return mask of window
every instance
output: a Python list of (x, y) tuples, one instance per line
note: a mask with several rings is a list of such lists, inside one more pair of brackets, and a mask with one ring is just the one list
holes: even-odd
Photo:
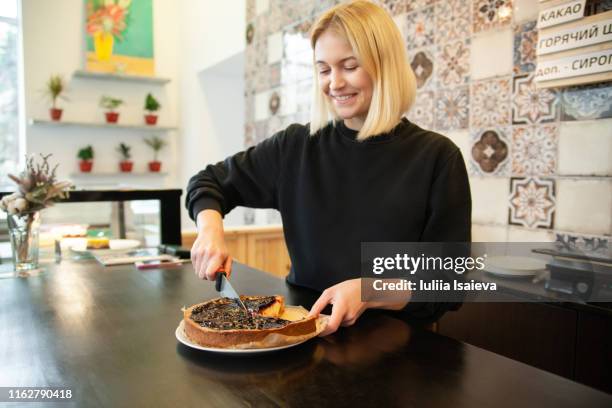
[(0, 180), (0, 185), (7, 184), (6, 173), (14, 173), (19, 171), (19, 163), (21, 159), (19, 132), (19, 79), (19, 32), (18, 9), (18, 0), (1, 0), (0, 5), (0, 177), (4, 180)]

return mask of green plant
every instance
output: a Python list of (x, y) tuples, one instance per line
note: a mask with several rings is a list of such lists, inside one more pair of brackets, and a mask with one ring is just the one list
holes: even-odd
[(124, 161), (128, 161), (131, 157), (131, 146), (128, 145), (121, 142), (117, 148), (117, 150), (121, 155)]
[(145, 105), (144, 109), (150, 112), (154, 112), (160, 109), (162, 107), (161, 106), (155, 97), (150, 93), (148, 93), (145, 100)]
[(65, 90), (65, 83), (61, 75), (51, 75), (46, 84), (45, 93), (52, 101), (52, 106), (55, 110), (56, 107), (57, 99), (60, 98), (65, 100), (66, 99), (62, 94)]
[(106, 96), (102, 96), (99, 103), (100, 107), (101, 107), (110, 111), (112, 111), (123, 104), (123, 100)]
[(144, 141), (147, 145), (153, 149), (154, 153), (154, 161), (157, 161), (158, 156), (158, 152), (164, 147), (166, 146), (167, 142), (160, 138), (156, 136), (154, 136), (148, 139), (146, 138), (145, 137)]
[(93, 147), (90, 145), (86, 146), (86, 147), (79, 149), (77, 156), (79, 158), (82, 160), (92, 160), (94, 156)]

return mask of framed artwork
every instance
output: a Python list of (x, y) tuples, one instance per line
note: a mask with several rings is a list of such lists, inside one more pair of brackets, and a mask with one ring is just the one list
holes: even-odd
[(153, 0), (84, 0), (86, 9), (86, 55), (85, 70), (92, 72), (110, 73), (153, 76), (155, 72), (154, 61), (153, 36)]

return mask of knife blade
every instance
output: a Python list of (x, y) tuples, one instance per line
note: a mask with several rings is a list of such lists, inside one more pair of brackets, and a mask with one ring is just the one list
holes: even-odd
[(248, 314), (248, 310), (240, 298), (238, 294), (232, 286), (227, 278), (226, 272), (222, 269), (218, 271), (216, 278), (215, 287), (218, 292), (220, 292), (221, 296), (229, 298), (235, 301), (244, 312)]

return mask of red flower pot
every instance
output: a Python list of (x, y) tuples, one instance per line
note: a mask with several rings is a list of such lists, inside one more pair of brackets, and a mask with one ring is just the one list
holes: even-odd
[(159, 161), (152, 161), (148, 163), (149, 169), (152, 172), (160, 172), (161, 166), (162, 163)]
[(119, 113), (117, 112), (105, 112), (106, 119), (107, 123), (117, 123), (119, 117)]
[(131, 172), (133, 167), (133, 162), (129, 161), (122, 161), (119, 163), (121, 172)]
[(145, 117), (145, 121), (147, 125), (156, 125), (158, 117), (157, 115), (152, 114), (148, 114), (143, 117)]
[(52, 120), (55, 121), (59, 121), (61, 118), (63, 110), (61, 109), (56, 108), (52, 108), (48, 111), (50, 111), (50, 115)]
[(79, 163), (80, 171), (83, 172), (91, 172), (93, 166), (93, 162), (89, 160), (81, 160)]

